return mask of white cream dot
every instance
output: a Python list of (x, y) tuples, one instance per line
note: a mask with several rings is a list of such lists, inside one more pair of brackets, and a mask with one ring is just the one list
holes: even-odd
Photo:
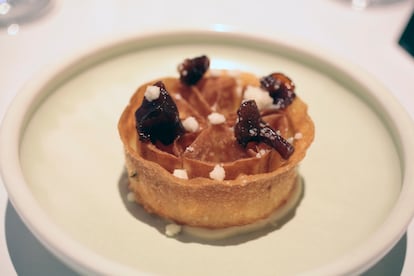
[(215, 125), (217, 124), (221, 124), (225, 122), (226, 120), (224, 116), (224, 115), (221, 114), (216, 112), (214, 112), (208, 115), (208, 119), (210, 123)]
[(181, 228), (182, 228), (181, 226), (173, 223), (166, 225), (165, 230), (165, 234), (170, 237), (174, 236), (181, 232)]
[(184, 169), (176, 169), (173, 171), (173, 175), (178, 178), (184, 179), (188, 179), (188, 175), (186, 170)]
[(222, 165), (218, 164), (217, 164), (209, 174), (210, 178), (212, 179), (221, 181), (224, 180), (225, 176), (225, 171)]
[(191, 117), (187, 117), (184, 121), (183, 119), (182, 123), (185, 129), (186, 130), (190, 132), (196, 132), (199, 128), (199, 124), (197, 120), (194, 117), (190, 116)]
[(135, 196), (134, 192), (128, 192), (127, 197), (127, 201), (130, 202), (135, 202)]
[(271, 97), (270, 96), (268, 92), (264, 90), (259, 87), (251, 86), (250, 85), (246, 87), (243, 98), (245, 100), (254, 100), (259, 110), (269, 107), (273, 104), (273, 98)]
[(260, 158), (266, 154), (266, 150), (264, 149), (260, 149), (260, 150), (256, 155), (257, 158)]
[(190, 152), (194, 152), (194, 148), (195, 147), (189, 146), (185, 149), (185, 151)]
[(148, 87), (147, 85), (146, 91), (144, 95), (146, 99), (150, 102), (159, 98), (160, 94), (160, 87), (149, 85)]

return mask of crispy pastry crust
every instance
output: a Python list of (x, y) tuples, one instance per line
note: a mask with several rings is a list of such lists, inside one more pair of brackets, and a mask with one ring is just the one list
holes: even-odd
[[(148, 212), (153, 213), (180, 224), (215, 229), (249, 224), (267, 217), (279, 207), (286, 202), (294, 188), (298, 176), (297, 165), (304, 158), (307, 149), (314, 139), (314, 125), (307, 113), (307, 106), (298, 96), (284, 111), (289, 121), (290, 133), (302, 133), (302, 138), (294, 141), (295, 151), (289, 159), (282, 162), (278, 153), (274, 149), (259, 159), (255, 156), (223, 163), (227, 180), (222, 181), (210, 179), (207, 174), (213, 169), (215, 163), (187, 158), (181, 158), (163, 151), (151, 144), (139, 141), (136, 126), (134, 112), (141, 104), (147, 85), (154, 84), (157, 80), (141, 85), (132, 97), (129, 104), (121, 115), (118, 126), (120, 136), (124, 146), (126, 165), (129, 177), (129, 187), (135, 194), (136, 199)], [(164, 78), (163, 81), (169, 92), (180, 91), (188, 92), (188, 88), (182, 86), (176, 78)], [(243, 85), (258, 85), (258, 79), (251, 74), (241, 72), (240, 77)], [(185, 168), (189, 174), (190, 179), (181, 179), (174, 176), (171, 172), (177, 168)], [(198, 105), (198, 114), (204, 116), (210, 112), (208, 104), (203, 102)], [(186, 109), (179, 105), (180, 116), (188, 116)]]

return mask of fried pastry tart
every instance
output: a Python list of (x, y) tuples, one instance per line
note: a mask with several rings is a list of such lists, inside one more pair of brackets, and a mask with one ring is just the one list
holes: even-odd
[(133, 95), (119, 120), (118, 129), (124, 148), (126, 169), (129, 177), (129, 189), (134, 193), (136, 201), (148, 211), (177, 224), (214, 229), (247, 225), (268, 217), (287, 201), (295, 188), (299, 176), (297, 168), (314, 138), (314, 125), (307, 112), (307, 106), (295, 93), (294, 83), (284, 74), (276, 72), (260, 78), (251, 73), (231, 70), (210, 70), (208, 57), (202, 56), (191, 59), (186, 59), (178, 67), (179, 77), (166, 77), (151, 81), (140, 86)]

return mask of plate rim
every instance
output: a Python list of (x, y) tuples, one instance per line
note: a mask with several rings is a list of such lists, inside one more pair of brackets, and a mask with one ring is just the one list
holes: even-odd
[[(414, 167), (414, 125), (408, 114), (386, 88), (362, 69), (344, 60), (324, 49), (321, 55), (319, 47), (308, 42), (300, 41), (296, 38), (273, 38), (227, 30), (220, 31), (187, 29), (189, 30), (176, 30), (156, 31), (105, 39), (65, 57), (48, 69), (38, 73), (22, 88), (11, 103), (3, 119), (0, 130), (0, 173), (10, 201), (21, 218), (38, 240), (62, 261), (82, 273), (94, 273), (105, 274), (109, 272), (125, 275), (137, 274), (137, 270), (99, 255), (70, 237), (47, 216), (31, 194), (24, 179), (23, 172), (20, 166), (20, 142), (31, 113), (48, 94), (46, 90), (54, 83), (59, 83), (81, 69), (90, 67), (111, 51), (118, 53), (126, 52), (125, 47), (137, 48), (133, 44), (142, 41), (152, 41), (174, 37), (182, 41), (184, 37), (196, 36), (227, 40), (231, 38), (251, 43), (263, 43), (269, 46), (281, 47), (319, 61), (363, 85), (371, 94), (367, 96), (386, 113), (384, 118), (387, 124), (387, 129), (391, 126), (396, 133), (393, 138), (398, 137), (399, 143), (393, 142), (398, 149), (402, 169), (402, 188), (397, 200), (383, 224), (394, 226), (389, 228), (379, 227), (372, 236), (361, 245), (355, 248), (344, 256), (313, 271), (306, 272), (307, 275), (326, 275), (356, 273), (361, 273), (376, 263), (394, 246), (403, 235), (414, 215), (414, 208), (410, 202), (410, 198), (414, 197), (414, 171), (407, 168)], [(376, 254), (367, 254), (367, 248), (375, 249)], [(410, 179), (413, 184), (407, 184)], [(58, 239), (62, 236), (66, 239)]]

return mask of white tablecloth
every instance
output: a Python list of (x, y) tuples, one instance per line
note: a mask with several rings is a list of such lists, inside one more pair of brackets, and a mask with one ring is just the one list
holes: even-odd
[[(154, 0), (150, 1), (128, 0), (96, 0), (72, 1), (56, 0), (50, 10), (42, 18), (25, 24), (13, 25), (11, 29), (0, 28), (0, 120), (2, 119), (9, 105), (21, 86), (39, 70), (48, 64), (78, 49), (84, 49), (95, 42), (114, 36), (167, 29), (195, 28), (210, 29), (219, 24), (235, 31), (277, 37), (282, 34), (312, 42), (331, 52), (356, 64), (373, 75), (391, 91), (414, 119), (414, 58), (398, 46), (397, 42), (414, 9), (414, 1), (396, 1), (392, 4), (370, 7), (364, 10), (355, 10), (345, 1), (336, 0), (252, 1), (244, 5), (242, 1), (223, 1), (215, 0), (199, 2), (182, 0), (168, 1)], [(60, 262), (41, 246), (20, 220), (8, 200), (7, 193), (0, 180), (0, 271), (0, 275), (53, 275), (74, 275), (73, 271)], [(402, 275), (414, 275), (414, 221), (402, 240), (368, 275), (392, 275), (402, 267)]]

